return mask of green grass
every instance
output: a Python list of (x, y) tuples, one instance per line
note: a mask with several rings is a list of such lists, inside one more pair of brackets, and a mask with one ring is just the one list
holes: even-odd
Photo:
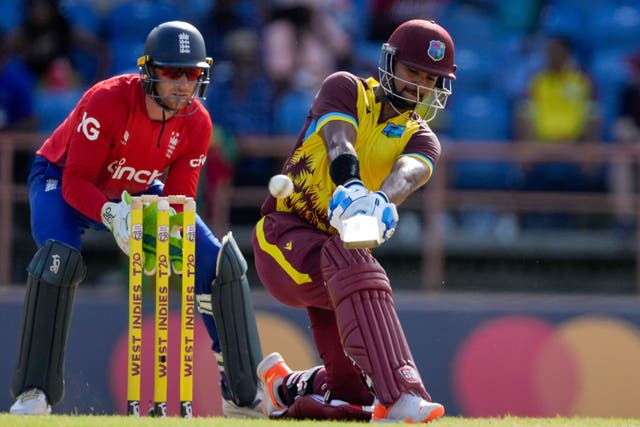
[[(19, 417), (6, 414), (0, 414), (0, 426), (5, 427), (170, 427), (178, 426), (211, 427), (226, 427), (231, 425), (235, 427), (316, 427), (324, 426), (341, 427), (364, 425), (359, 423), (349, 422), (272, 420), (255, 420), (212, 418), (195, 418), (191, 420), (183, 420), (179, 418), (166, 418), (162, 419), (145, 417), (137, 419), (119, 416), (84, 416), (54, 415), (47, 417)], [(529, 418), (510, 417), (498, 418), (475, 418), (445, 417), (429, 424), (433, 427), (581, 427), (640, 427), (640, 419), (602, 418)]]

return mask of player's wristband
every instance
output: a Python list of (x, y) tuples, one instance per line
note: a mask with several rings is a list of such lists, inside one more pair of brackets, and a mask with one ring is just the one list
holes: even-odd
[(332, 161), (329, 168), (330, 175), (333, 181), (337, 185), (342, 185), (347, 181), (355, 178), (356, 179), (361, 180), (360, 176), (359, 163), (357, 156), (353, 154), (347, 153), (338, 156)]

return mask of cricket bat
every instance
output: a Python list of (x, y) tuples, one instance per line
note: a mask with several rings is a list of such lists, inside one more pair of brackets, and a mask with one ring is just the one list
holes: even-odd
[(361, 248), (371, 248), (379, 246), (382, 242), (379, 231), (378, 222), (374, 216), (359, 214), (343, 221), (342, 238), (344, 247), (348, 249)]

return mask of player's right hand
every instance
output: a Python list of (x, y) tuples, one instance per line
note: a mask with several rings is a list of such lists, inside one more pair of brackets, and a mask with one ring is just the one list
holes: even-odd
[(128, 256), (129, 254), (129, 242), (131, 202), (131, 197), (125, 189), (122, 194), (120, 202), (106, 202), (101, 209), (101, 218), (103, 223), (113, 234), (117, 244), (122, 251)]
[(356, 201), (365, 197), (369, 194), (369, 190), (366, 189), (361, 180), (353, 180), (343, 185), (337, 186), (329, 202), (328, 217), (330, 223), (342, 236), (342, 222), (356, 214), (365, 212), (359, 212), (358, 204), (354, 205)]

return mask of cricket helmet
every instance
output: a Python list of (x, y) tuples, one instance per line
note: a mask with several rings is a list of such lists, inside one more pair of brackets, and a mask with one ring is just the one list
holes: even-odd
[[(416, 113), (424, 119), (428, 121), (435, 117), (437, 110), (444, 108), (448, 97), (452, 92), (451, 87), (451, 81), (456, 79), (455, 72), (457, 67), (454, 62), (455, 47), (452, 38), (445, 29), (432, 20), (415, 19), (405, 22), (396, 28), (382, 48), (379, 66), (379, 76), (381, 85), (393, 106), (406, 111), (413, 108)], [(417, 85), (419, 96), (419, 103), (396, 94), (394, 80), (397, 78), (394, 73), (394, 67), (397, 61), (408, 67), (440, 77), (434, 88)], [(409, 84), (413, 83), (404, 81)]]
[(152, 29), (146, 39), (143, 56), (138, 59), (138, 64), (145, 93), (155, 99), (162, 106), (162, 102), (155, 89), (155, 84), (162, 79), (153, 71), (152, 67), (164, 68), (168, 67), (185, 68), (197, 68), (201, 70), (194, 93), (195, 97), (204, 99), (207, 87), (210, 81), (210, 73), (213, 63), (213, 59), (207, 56), (204, 38), (195, 26), (183, 21), (169, 21), (161, 24)]

